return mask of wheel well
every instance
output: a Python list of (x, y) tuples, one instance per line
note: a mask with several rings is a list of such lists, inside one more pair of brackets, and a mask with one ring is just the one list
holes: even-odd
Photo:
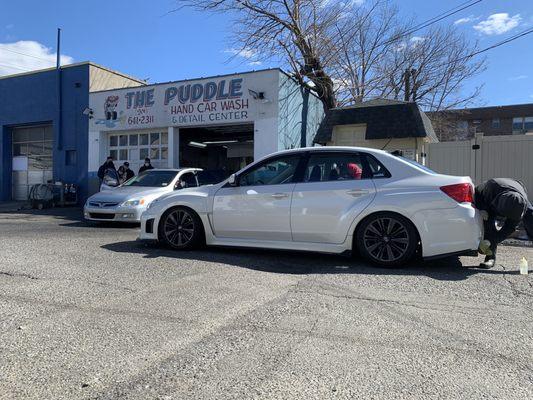
[[(201, 227), (203, 234), (205, 240), (205, 228), (204, 223), (202, 219), (199, 214), (195, 210), (190, 207), (183, 205), (173, 205), (165, 210), (161, 215), (161, 218), (166, 214), (167, 213), (174, 209), (179, 208), (183, 208), (196, 215), (201, 223)], [(159, 226), (161, 222), (161, 219), (160, 218)], [(158, 230), (159, 232), (159, 228), (158, 226)]]
[(411, 220), (411, 219), (397, 212), (383, 210), (385, 211), (377, 211), (370, 214), (366, 216), (362, 219), (358, 223), (355, 228), (352, 235), (352, 252), (357, 251), (357, 247), (356, 243), (358, 230), (364, 221), (373, 216), (377, 214), (382, 214), (384, 213), (399, 216), (408, 221), (414, 229), (416, 233), (417, 237), (417, 253), (422, 254), (422, 244), (420, 234), (415, 224)]

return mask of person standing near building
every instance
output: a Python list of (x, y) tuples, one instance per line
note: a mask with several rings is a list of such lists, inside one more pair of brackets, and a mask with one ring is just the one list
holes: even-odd
[(134, 172), (129, 167), (129, 162), (126, 161), (121, 167), (120, 165), (118, 172), (121, 183), (128, 181), (130, 179), (135, 176)]
[[(523, 221), (527, 234), (531, 238), (533, 234), (533, 207), (528, 198), (526, 189), (520, 182), (509, 178), (495, 178), (476, 186), (474, 202), (476, 208), (487, 213), (484, 217), (484, 240), (490, 241), (489, 249), (480, 249), (487, 255), (484, 262), (479, 265), (483, 268), (490, 268), (495, 265), (496, 257), (497, 245), (508, 237), (514, 232), (520, 221)], [(499, 230), (496, 224), (498, 219), (504, 219), (503, 225)]]
[(113, 162), (113, 158), (110, 156), (108, 156), (105, 162), (100, 166), (98, 170), (97, 175), (100, 180), (100, 182), (102, 182), (107, 171), (111, 169), (117, 171)]
[(145, 161), (143, 165), (141, 166), (139, 170), (139, 174), (145, 171), (146, 170), (154, 169), (154, 167), (152, 166), (150, 158), (146, 157), (144, 161)]

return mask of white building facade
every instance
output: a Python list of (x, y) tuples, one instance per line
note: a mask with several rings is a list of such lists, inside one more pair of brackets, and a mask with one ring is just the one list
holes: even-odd
[(244, 73), (91, 93), (89, 101), (90, 111), (88, 154), (90, 179), (96, 182), (96, 172), (108, 155), (114, 157), (116, 167), (127, 160), (136, 174), (146, 157), (150, 158), (155, 168), (197, 167), (217, 171), (226, 175), (243, 167), (254, 160), (279, 150), (311, 145), (323, 116), (323, 109), (319, 100), (278, 68)]

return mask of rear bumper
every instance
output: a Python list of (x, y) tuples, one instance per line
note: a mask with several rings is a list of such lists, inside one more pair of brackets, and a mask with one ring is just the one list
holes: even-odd
[(121, 207), (105, 208), (97, 208), (85, 206), (84, 209), (84, 217), (86, 220), (95, 221), (122, 222), (133, 222), (137, 223), (140, 222), (141, 216), (145, 209), (146, 208)]
[(477, 251), (479, 244), (483, 237), (483, 221), (479, 211), (469, 204), (459, 204), (457, 207), (450, 209), (428, 210), (419, 212), (413, 215), (412, 219), (418, 229), (422, 244), (422, 253), (423, 258), (430, 258), (453, 254)]

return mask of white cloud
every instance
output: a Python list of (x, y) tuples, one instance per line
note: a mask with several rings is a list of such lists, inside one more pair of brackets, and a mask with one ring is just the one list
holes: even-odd
[[(0, 43), (0, 76), (40, 69), (52, 67), (56, 65), (56, 55), (51, 48), (49, 48), (36, 41), (20, 41), (12, 43)], [(70, 64), (74, 61), (72, 57), (65, 55), (61, 55), (61, 65)]]
[(254, 57), (256, 53), (253, 50), (249, 49), (237, 49), (231, 48), (233, 49), (227, 49), (223, 51), (226, 53), (233, 54), (233, 55), (248, 59), (250, 59)]
[(486, 20), (482, 21), (475, 25), (474, 24), (474, 29), (482, 33), (489, 35), (495, 35), (502, 34), (509, 31), (518, 26), (522, 18), (519, 13), (511, 17), (508, 13), (497, 13), (489, 16)]
[(262, 65), (262, 62), (256, 59), (257, 54), (254, 50), (250, 49), (237, 49), (231, 48), (233, 49), (228, 49), (224, 50), (224, 53), (232, 54), (234, 56), (243, 58), (247, 60), (249, 66), (257, 66)]
[(509, 77), (508, 80), (510, 81), (514, 81), (526, 79), (529, 77), (526, 75), (519, 75), (517, 76)]
[(472, 15), (469, 15), (471, 16), (461, 18), (455, 21), (454, 24), (456, 25), (465, 24), (471, 22), (476, 21), (480, 19), (480, 17), (476, 17)]

